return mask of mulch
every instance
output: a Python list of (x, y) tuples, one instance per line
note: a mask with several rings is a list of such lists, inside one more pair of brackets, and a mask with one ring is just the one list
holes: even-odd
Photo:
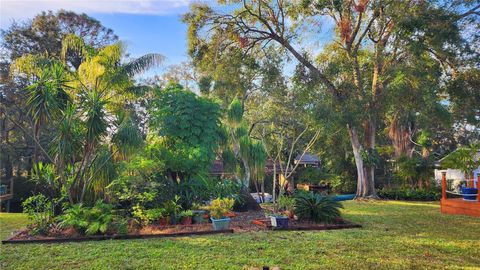
[(110, 233), (103, 235), (84, 236), (80, 234), (73, 229), (63, 229), (55, 228), (50, 231), (49, 235), (45, 236), (41, 235), (32, 235), (29, 229), (24, 229), (19, 231), (8, 239), (2, 241), (3, 244), (22, 243), (50, 243), (90, 241), (94, 240), (123, 239), (130, 239), (153, 238), (170, 237), (224, 233), (230, 233), (255, 232), (269, 230), (330, 230), (335, 229), (358, 228), (362, 226), (346, 221), (342, 221), (337, 224), (326, 224), (303, 221), (289, 220), (289, 228), (276, 228), (271, 226), (270, 219), (266, 218), (263, 211), (249, 211), (247, 212), (236, 212), (231, 218), (230, 229), (223, 231), (214, 231), (211, 223), (206, 223), (187, 225), (170, 225), (166, 226), (154, 225), (150, 225), (139, 228), (131, 227), (127, 235), (121, 235)]

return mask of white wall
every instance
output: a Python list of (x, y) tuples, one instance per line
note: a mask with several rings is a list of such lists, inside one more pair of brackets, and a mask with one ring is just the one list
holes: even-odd
[[(447, 172), (446, 177), (447, 179), (460, 180), (465, 180), (464, 173), (457, 169), (449, 169), (443, 170), (445, 169), (439, 170), (441, 169), (435, 169), (434, 172), (436, 182), (440, 185), (441, 185), (442, 172)], [(475, 187), (479, 186), (478, 185), (477, 180), (478, 182), (478, 175), (480, 175), (480, 169), (478, 169), (473, 172), (474, 173)]]

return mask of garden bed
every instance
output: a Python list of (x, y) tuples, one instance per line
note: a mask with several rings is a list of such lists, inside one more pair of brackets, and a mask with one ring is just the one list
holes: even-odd
[(94, 241), (120, 239), (139, 239), (152, 238), (175, 237), (188, 236), (203, 235), (227, 233), (233, 233), (233, 229), (215, 231), (212, 228), (211, 224), (205, 223), (207, 224), (189, 225), (159, 226), (147, 226), (137, 231), (124, 235), (112, 234), (114, 235), (96, 235), (86, 236), (75, 233), (71, 233), (67, 232), (49, 236), (31, 235), (27, 229), (22, 230), (11, 237), (2, 241), (2, 244), (33, 243), (52, 243), (75, 242)]
[(211, 223), (206, 223), (187, 225), (170, 225), (166, 226), (150, 225), (135, 229), (130, 229), (127, 235), (111, 234), (86, 236), (69, 229), (59, 230), (47, 236), (36, 235), (32, 235), (28, 229), (21, 230), (11, 237), (2, 241), (2, 244), (39, 243), (54, 243), (73, 242), (94, 241), (120, 239), (138, 239), (153, 238), (176, 237), (215, 234), (253, 232), (269, 230), (329, 230), (353, 228), (360, 228), (360, 225), (345, 221), (335, 224), (328, 224), (289, 220), (289, 228), (276, 228), (271, 226), (270, 219), (265, 218), (264, 211), (250, 211), (246, 212), (237, 212), (231, 220), (230, 228), (227, 230), (214, 231)]

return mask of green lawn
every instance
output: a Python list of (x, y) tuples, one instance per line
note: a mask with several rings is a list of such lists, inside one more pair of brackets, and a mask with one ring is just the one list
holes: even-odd
[[(445, 268), (454, 269), (480, 269), (480, 218), (440, 215), (438, 203), (400, 202), (381, 202), (344, 202), (345, 209), (344, 214), (347, 219), (363, 224), (364, 228), (335, 231), (297, 232), (270, 232), (163, 239), (133, 240), (113, 240), (100, 242), (53, 244), (2, 245), (0, 254), (1, 269), (166, 269), (257, 269), (264, 265), (278, 266), (282, 269), (437, 269)], [(24, 227), (26, 220), (22, 214), (0, 214), (0, 235), (3, 239), (15, 228)]]

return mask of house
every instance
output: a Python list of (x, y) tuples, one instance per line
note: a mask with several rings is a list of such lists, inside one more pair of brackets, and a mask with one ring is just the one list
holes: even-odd
[(300, 154), (296, 156), (294, 160), (294, 164), (299, 164), (299, 166), (308, 167), (320, 167), (320, 160), (317, 156), (310, 153), (306, 152), (303, 156)]

